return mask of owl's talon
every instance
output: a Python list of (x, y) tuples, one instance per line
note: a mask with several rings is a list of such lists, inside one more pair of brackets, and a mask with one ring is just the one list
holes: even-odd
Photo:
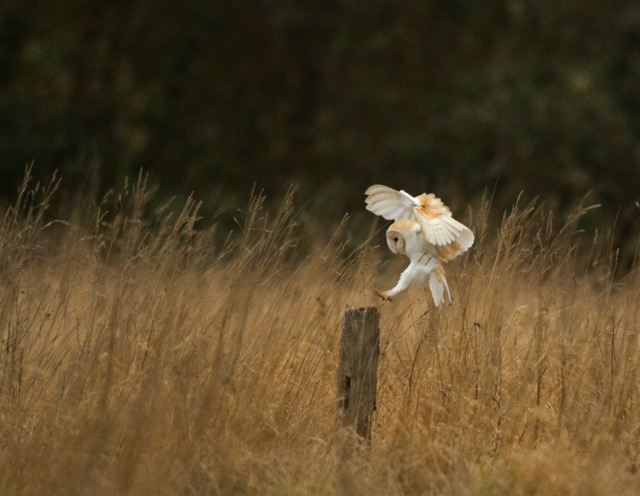
[(376, 290), (374, 290), (374, 293), (384, 301), (386, 301), (393, 302), (392, 298), (387, 295), (386, 293)]

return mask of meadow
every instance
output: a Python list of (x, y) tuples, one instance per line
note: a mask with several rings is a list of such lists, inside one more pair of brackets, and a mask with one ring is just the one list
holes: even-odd
[[(65, 206), (54, 207), (59, 182), (40, 183), (27, 177), (16, 198), (0, 214), (0, 495), (222, 494), (319, 495), (634, 495), (640, 493), (640, 308), (640, 278), (634, 264), (621, 271), (612, 219), (610, 232), (581, 230), (581, 220), (593, 207), (579, 207), (568, 219), (556, 219), (545, 205), (518, 205), (503, 214), (494, 212), (487, 200), (455, 215), (474, 229), (477, 244), (466, 254), (446, 267), (454, 302), (436, 310), (427, 290), (413, 289), (387, 304), (375, 299), (373, 288), (391, 288), (405, 262), (392, 257), (384, 244), (383, 223), (373, 224), (365, 243), (352, 244), (348, 217), (324, 239), (315, 235), (314, 215), (301, 210), (291, 194), (282, 199), (280, 209), (266, 209), (263, 196), (255, 193), (231, 233), (200, 225), (197, 201), (191, 199), (180, 209), (151, 207), (151, 193), (142, 176), (99, 199), (85, 197)], [(373, 417), (372, 441), (346, 457), (340, 448), (345, 434), (336, 429), (336, 376), (341, 318), (347, 306), (379, 306), (381, 330), (377, 410)]]

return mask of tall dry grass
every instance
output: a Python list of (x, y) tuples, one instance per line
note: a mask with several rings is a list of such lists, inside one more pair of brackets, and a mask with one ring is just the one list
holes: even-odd
[(267, 216), (260, 196), (254, 197), (235, 232), (225, 238), (212, 230), (195, 230), (199, 205), (190, 199), (179, 214), (149, 210), (149, 192), (142, 177), (94, 205), (86, 201), (63, 218), (47, 209), (59, 183), (35, 184), (27, 177), (18, 198), (0, 219), (0, 495), (141, 494), (412, 494), (471, 495), (536, 494), (623, 495), (640, 493), (639, 286), (637, 271), (615, 278), (616, 253), (609, 239), (578, 231), (580, 211), (560, 227), (542, 207), (526, 206), (506, 213), (498, 227), (490, 227), (487, 203), (469, 217), (478, 241), (469, 254), (448, 268), (454, 303), (436, 311), (427, 292), (414, 289), (391, 304), (380, 305), (382, 334), (378, 399), (371, 447), (343, 460), (335, 427), (335, 376), (340, 323), (345, 305), (378, 305), (370, 289), (394, 284), (401, 261), (382, 266), (391, 254), (371, 245), (384, 242), (379, 231), (369, 244), (348, 253), (339, 228), (331, 240), (304, 253), (299, 247), (306, 226), (297, 227), (291, 195), (286, 197), (279, 212)]

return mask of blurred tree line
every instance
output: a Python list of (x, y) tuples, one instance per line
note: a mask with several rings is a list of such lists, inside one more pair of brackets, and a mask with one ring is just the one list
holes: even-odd
[(616, 216), (623, 232), (637, 240), (640, 192), (640, 5), (637, 1), (527, 0), (254, 0), (169, 2), (165, 0), (63, 1), (4, 0), (0, 6), (0, 196), (11, 196), (26, 164), (33, 161), (36, 176), (60, 169), (67, 187), (83, 180), (92, 164), (99, 163), (103, 185), (113, 185), (144, 167), (166, 195), (194, 193), (219, 205), (243, 206), (253, 182), (277, 197), (292, 183), (299, 185), (299, 196), (313, 195), (331, 218), (362, 207), (363, 189), (376, 181), (414, 192), (434, 191), (458, 208), (489, 189), (497, 211), (512, 205), (521, 189), (527, 197), (540, 196), (561, 212), (572, 206), (588, 191), (603, 205), (600, 215), (609, 222)]

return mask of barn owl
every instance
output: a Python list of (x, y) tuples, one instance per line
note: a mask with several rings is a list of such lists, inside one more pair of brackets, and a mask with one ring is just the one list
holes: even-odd
[(388, 220), (395, 221), (386, 232), (387, 245), (394, 254), (406, 255), (410, 260), (409, 266), (401, 273), (399, 281), (394, 288), (383, 292), (375, 291), (384, 301), (391, 301), (392, 297), (406, 290), (409, 286), (424, 287), (429, 286), (435, 305), (440, 306), (444, 301), (445, 289), (450, 302), (451, 296), (443, 268), (443, 263), (450, 261), (470, 248), (474, 241), (474, 235), (470, 229), (452, 217), (450, 210), (442, 201), (433, 194), (424, 194), (414, 197), (404, 191), (398, 191), (382, 185), (373, 185), (366, 190), (366, 209)]

